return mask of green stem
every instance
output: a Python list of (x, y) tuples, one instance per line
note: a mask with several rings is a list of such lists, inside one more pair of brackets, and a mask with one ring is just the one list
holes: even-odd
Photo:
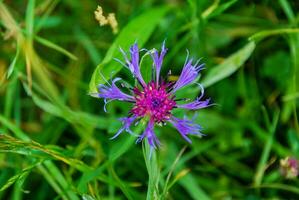
[(156, 151), (151, 147), (150, 146), (147, 140), (143, 140), (142, 145), (143, 153), (147, 170), (149, 175), (148, 186), (147, 195), (146, 200), (159, 199), (160, 199), (159, 188), (159, 181), (160, 173), (159, 164), (158, 166)]

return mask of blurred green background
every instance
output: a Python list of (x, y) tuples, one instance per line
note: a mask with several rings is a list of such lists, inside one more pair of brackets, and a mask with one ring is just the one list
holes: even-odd
[[(62, 199), (66, 200), (121, 199), (249, 199), (299, 199), (299, 179), (285, 179), (279, 172), (279, 160), (288, 156), (299, 157), (298, 93), (299, 83), (299, 1), (283, 0), (272, 1), (268, 0), (253, 1), (247, 0), (214, 1), (202, 0), (135, 1), (121, 0), (92, 1), (58, 0), (0, 0), (0, 190), (0, 199)], [(99, 70), (108, 80), (112, 74), (134, 83), (130, 73), (112, 58), (123, 59), (118, 51), (119, 46), (126, 50), (134, 41), (138, 41), (140, 47), (160, 49), (164, 39), (169, 50), (163, 63), (162, 76), (171, 70), (175, 80), (184, 63), (187, 49), (193, 57), (202, 59), (207, 65), (199, 80), (205, 87), (206, 97), (210, 97), (216, 105), (197, 112), (196, 121), (202, 125), (206, 136), (201, 139), (194, 137), (191, 145), (186, 143), (172, 126), (157, 128), (156, 133), (163, 144), (151, 161), (145, 158), (142, 145), (134, 142), (134, 138), (125, 133), (113, 141), (108, 139), (122, 126), (117, 118), (127, 115), (130, 108), (126, 103), (114, 102), (108, 105), (108, 113), (103, 112), (103, 101), (87, 95), (96, 91), (96, 85), (103, 82)], [(102, 6), (105, 16), (115, 12), (119, 32), (114, 35), (110, 26), (100, 26), (93, 15), (98, 5)], [(181, 91), (183, 97), (194, 97), (200, 93), (192, 86)], [(195, 112), (188, 112), (189, 117)], [(136, 133), (142, 132), (136, 128)]]

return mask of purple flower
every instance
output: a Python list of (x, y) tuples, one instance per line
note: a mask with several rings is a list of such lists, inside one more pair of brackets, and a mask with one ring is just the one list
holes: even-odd
[(203, 68), (203, 64), (199, 64), (199, 59), (196, 63), (192, 64), (192, 60), (187, 57), (180, 76), (175, 83), (169, 83), (160, 78), (160, 73), (164, 57), (167, 51), (165, 46), (165, 42), (163, 42), (160, 54), (156, 49), (149, 51), (152, 59), (155, 72), (155, 77), (146, 84), (140, 72), (139, 53), (139, 49), (136, 42), (130, 48), (130, 61), (128, 58), (126, 53), (121, 49), (125, 62), (119, 61), (120, 63), (130, 70), (133, 76), (137, 79), (140, 86), (137, 85), (133, 88), (129, 88), (131, 94), (125, 94), (114, 84), (122, 79), (116, 77), (112, 82), (112, 84), (104, 85), (99, 85), (97, 94), (92, 96), (96, 96), (105, 100), (105, 104), (113, 100), (125, 101), (133, 104), (128, 117), (119, 118), (123, 125), (119, 130), (112, 138), (113, 140), (124, 131), (134, 135), (130, 128), (132, 124), (136, 124), (143, 118), (148, 119), (148, 123), (143, 133), (139, 136), (136, 142), (139, 142), (146, 138), (152, 149), (161, 145), (154, 131), (155, 124), (163, 125), (167, 122), (171, 123), (178, 131), (186, 141), (191, 142), (189, 135), (195, 135), (200, 136), (204, 135), (200, 131), (202, 130), (201, 126), (186, 118), (182, 119), (174, 117), (172, 113), (173, 109), (177, 109), (196, 110), (210, 106), (210, 99), (202, 100), (204, 93), (203, 87), (199, 85), (201, 89), (201, 95), (193, 101), (183, 104), (179, 104), (175, 97), (175, 92), (180, 89), (194, 82)]

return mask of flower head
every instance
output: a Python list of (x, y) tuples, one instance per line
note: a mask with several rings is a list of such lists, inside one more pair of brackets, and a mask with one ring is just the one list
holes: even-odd
[(115, 16), (115, 13), (109, 13), (107, 17), (106, 18), (103, 14), (103, 10), (101, 6), (98, 6), (96, 10), (95, 12), (94, 10), (95, 19), (99, 22), (100, 26), (110, 25), (110, 27), (111, 27), (114, 34), (118, 33), (118, 23)]
[(171, 93), (167, 93), (166, 88), (167, 90), (166, 85), (162, 84), (158, 86), (153, 82), (150, 82), (149, 84), (140, 91), (137, 87), (133, 90), (135, 98), (135, 104), (131, 111), (134, 115), (140, 117), (144, 117), (147, 115), (149, 115), (151, 119), (155, 122), (162, 122), (169, 119), (171, 115), (171, 111), (176, 105), (176, 101), (175, 103), (174, 97)]
[(292, 179), (297, 177), (299, 172), (299, 164), (297, 159), (292, 157), (286, 157), (285, 159), (281, 159), (280, 162), (280, 169), (281, 175), (288, 179)]
[(132, 88), (130, 88), (131, 94), (124, 93), (116, 84), (116, 82), (122, 80), (118, 78), (113, 79), (111, 84), (106, 85), (100, 84), (98, 87), (98, 93), (96, 96), (104, 99), (105, 104), (113, 100), (118, 100), (127, 102), (133, 104), (129, 113), (129, 117), (125, 117), (120, 119), (123, 125), (119, 130), (112, 138), (113, 140), (124, 131), (134, 135), (130, 128), (131, 125), (137, 123), (142, 119), (148, 119), (148, 123), (143, 133), (138, 138), (136, 142), (139, 142), (146, 138), (151, 148), (155, 148), (160, 145), (160, 143), (154, 131), (155, 124), (160, 124), (164, 125), (167, 121), (174, 126), (185, 140), (191, 143), (189, 135), (203, 136), (201, 132), (202, 128), (192, 120), (186, 118), (180, 119), (174, 116), (172, 112), (175, 109), (196, 110), (210, 106), (210, 99), (202, 100), (204, 93), (203, 87), (198, 84), (201, 89), (201, 94), (193, 101), (181, 104), (180, 101), (175, 98), (176, 91), (194, 82), (203, 68), (203, 64), (199, 64), (199, 60), (193, 63), (193, 59), (189, 59), (189, 55), (187, 57), (181, 73), (177, 81), (173, 83), (171, 82), (165, 82), (160, 76), (163, 60), (167, 50), (164, 41), (160, 53), (155, 49), (151, 50), (149, 54), (153, 61), (154, 75), (153, 79), (147, 83), (144, 80), (141, 74), (140, 68), (139, 49), (137, 43), (134, 43), (130, 48), (130, 58), (128, 58), (127, 53), (121, 49), (120, 50), (124, 57), (124, 62), (117, 60), (130, 71), (139, 84)]

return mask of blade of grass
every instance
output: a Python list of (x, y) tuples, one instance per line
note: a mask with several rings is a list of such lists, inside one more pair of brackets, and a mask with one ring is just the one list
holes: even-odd
[(40, 165), (40, 162), (36, 163), (25, 168), (20, 172), (16, 174), (7, 181), (5, 185), (4, 185), (0, 188), (0, 192), (1, 192), (7, 189), (13, 184), (17, 181), (22, 179), (26, 176), (31, 172), (33, 168), (38, 167), (36, 166)]
[[(286, 95), (292, 94), (298, 92), (297, 89), (299, 82), (299, 64), (298, 60), (299, 54), (298, 47), (299, 49), (299, 34), (295, 34), (293, 35), (289, 35), (288, 41), (289, 43), (292, 59), (293, 63), (292, 76), (293, 74), (291, 81), (289, 82), (289, 86), (287, 90)], [(286, 102), (284, 103), (284, 107), (282, 113), (282, 119), (283, 121), (287, 121), (290, 116), (292, 110), (293, 112), (294, 118), (294, 122), (293, 122), (298, 136), (299, 134), (299, 125), (297, 111), (296, 101), (294, 100), (292, 101)], [(286, 0), (280, 0), (279, 2), (291, 25), (294, 26), (298, 27), (298, 20), (296, 20), (295, 15), (288, 1)]]
[(207, 9), (202, 12), (201, 16), (204, 20), (205, 19), (215, 11), (219, 5), (220, 0), (214, 0), (214, 1)]
[(214, 1), (214, 2), (211, 7), (210, 7), (202, 13), (202, 17), (205, 19), (207, 19), (215, 17), (219, 15), (236, 3), (239, 0), (231, 0), (220, 5), (219, 6), (219, 1), (218, 0)]
[(7, 118), (10, 118), (12, 113), (13, 103), (14, 102), (13, 100), (16, 96), (18, 84), (18, 80), (17, 76), (13, 76), (11, 79), (9, 84), (8, 85), (7, 90), (5, 96), (4, 116)]
[(51, 176), (54, 176), (56, 180), (61, 186), (63, 190), (71, 200), (79, 200), (79, 198), (73, 190), (73, 189), (69, 183), (64, 177), (64, 176), (60, 171), (57, 166), (52, 163), (54, 162), (48, 161), (44, 161), (44, 163), (43, 163), (47, 168), (51, 174)]
[(108, 168), (109, 171), (112, 175), (114, 179), (118, 185), (121, 190), (128, 200), (134, 200), (134, 199), (131, 193), (126, 186), (117, 175), (114, 170), (111, 164), (110, 164)]
[(52, 187), (59, 195), (63, 200), (71, 200), (71, 199), (67, 197), (65, 193), (64, 193), (62, 189), (57, 182), (53, 177), (47, 170), (44, 166), (40, 165), (39, 167), (38, 165), (38, 168), (41, 173)]
[(6, 152), (22, 154), (26, 155), (35, 156), (38, 158), (47, 159), (52, 159), (59, 160), (67, 164), (72, 166), (81, 171), (89, 170), (90, 168), (80, 161), (76, 159), (70, 158), (65, 156), (61, 153), (52, 149), (54, 147), (53, 145), (51, 149), (36, 142), (32, 141), (28, 142), (24, 142), (7, 135), (1, 134), (0, 135), (0, 152)]
[[(279, 111), (277, 112), (275, 112), (272, 123), (271, 127), (270, 124), (268, 117), (266, 115), (268, 114), (265, 114), (265, 119), (269, 134), (268, 135), (267, 141), (262, 152), (261, 157), (258, 164), (256, 173), (254, 177), (254, 181), (253, 185), (256, 187), (260, 186), (261, 183), (264, 175), (265, 169), (266, 171), (267, 162), (269, 158), (270, 152), (274, 138), (275, 132), (277, 125), (279, 117)], [(265, 109), (264, 108), (264, 113), (266, 113)]]
[(6, 75), (7, 79), (11, 76), (11, 75), (14, 70), (16, 63), (19, 57), (20, 49), (19, 45), (17, 44), (16, 50), (16, 54), (12, 62), (11, 63), (7, 72), (7, 77)]
[(187, 191), (192, 198), (192, 199), (197, 200), (208, 200), (210, 199), (206, 193), (199, 187), (196, 181), (195, 176), (191, 173), (189, 173), (181, 179), (179, 180), (179, 184)]
[(51, 13), (57, 5), (58, 4), (60, 0), (51, 0), (51, 1), (45, 4), (46, 10), (37, 24), (36, 23), (35, 30), (36, 35), (41, 29)]
[[(264, 141), (266, 144), (268, 137), (268, 132), (263, 129), (258, 125), (255, 123), (250, 122), (246, 124), (245, 123), (245, 127), (249, 128), (253, 133), (255, 133), (258, 139)], [(273, 147), (273, 151), (280, 156), (283, 157), (294, 154), (294, 155), (299, 156), (299, 152), (293, 152), (289, 149), (280, 144), (279, 142), (274, 140), (272, 145)]]
[(29, 173), (21, 179), (17, 181), (13, 188), (13, 191), (12, 200), (21, 200), (24, 198), (22, 197), (25, 192), (29, 192), (28, 191), (24, 191), (22, 187), (20, 186), (19, 182), (23, 182), (21, 181), (24, 180), (29, 174)]
[[(105, 118), (98, 116), (93, 115), (85, 112), (79, 111), (74, 111), (67, 106), (56, 102), (57, 101), (48, 101), (43, 99), (35, 93), (35, 89), (39, 94), (41, 94), (50, 100), (51, 100), (51, 98), (37, 83), (33, 82), (33, 87), (34, 91), (31, 91), (31, 96), (36, 106), (37, 106), (46, 112), (57, 117), (63, 118), (64, 119), (74, 125), (77, 124), (90, 127), (96, 127), (102, 129), (106, 128), (107, 121)], [(28, 91), (28, 85), (25, 80), (24, 82), (23, 80), (23, 85), (26, 91)], [(23, 78), (26, 78), (22, 75), (19, 75)]]
[[(33, 39), (34, 35), (34, 16), (35, 0), (29, 0), (27, 5), (26, 16), (26, 30), (26, 39), (24, 43), (30, 45), (31, 47)], [(28, 80), (28, 84), (31, 91), (32, 83), (32, 75), (31, 71), (32, 63), (30, 58), (30, 54), (26, 53), (25, 52), (26, 69)], [(26, 44), (25, 46), (27, 46)]]
[(161, 195), (162, 199), (165, 199), (168, 192), (170, 188), (174, 183), (171, 183), (169, 186), (169, 182), (171, 177), (174, 172), (175, 168), (177, 165), (179, 161), (187, 147), (186, 145), (185, 147), (183, 147), (181, 151), (178, 154), (171, 167), (167, 176), (163, 191)]
[(299, 189), (298, 187), (284, 184), (276, 183), (272, 183), (274, 184), (263, 184), (257, 187), (253, 187), (256, 188), (270, 188), (283, 190), (294, 193), (299, 195)]
[(27, 38), (31, 41), (33, 40), (34, 32), (34, 12), (35, 4), (35, 0), (29, 0), (27, 5), (26, 16), (25, 21), (26, 19), (26, 32)]
[(106, 162), (104, 163), (95, 169), (93, 170), (84, 172), (81, 177), (78, 184), (77, 188), (80, 193), (85, 193), (87, 192), (87, 188), (88, 182), (93, 181), (91, 180), (96, 180), (98, 176), (100, 176), (103, 172), (109, 165), (110, 163), (108, 162)]
[[(13, 151), (11, 150), (12, 144), (16, 145), (17, 149), (23, 146), (23, 147), (29, 144), (30, 139), (27, 136), (23, 139), (28, 142), (26, 142), (20, 141), (22, 140), (17, 140), (10, 136), (0, 134), (0, 141), (2, 146), (0, 146), (0, 150), (5, 151)], [(53, 187), (59, 192), (62, 191), (53, 183), (52, 182), (52, 175), (55, 179), (64, 180), (64, 176), (60, 173), (58, 178), (54, 173), (53, 175), (54, 171), (56, 173), (58, 169), (51, 161), (47, 161), (47, 168), (53, 171), (49, 171), (50, 175), (51, 174), (49, 178), (45, 173), (44, 175), (48, 179), (46, 180), (51, 181)], [(51, 152), (47, 149), (44, 149), (35, 143), (30, 147), (36, 147), (36, 150), (45, 150), (45, 152), (50, 153), (48, 154), (58, 159), (62, 158), (62, 161), (66, 161), (67, 164), (68, 162), (67, 159), (64, 159), (63, 156), (57, 154), (53, 152)], [(68, 187), (65, 183), (67, 181), (63, 181), (62, 183), (63, 189), (67, 191), (71, 197), (71, 200), (76, 199), (74, 200), (78, 199), (75, 194), (74, 192), (70, 191)], [(22, 138), (23, 136), (21, 135), (25, 135), (19, 128), (14, 126), (15, 125), (8, 124), (14, 133), (18, 132), (18, 136), (19, 134)], [(20, 149), (19, 153), (24, 153), (24, 149)], [(72, 162), (68, 164), (77, 165), (76, 163)], [(87, 169), (85, 166), (83, 170)], [(29, 154), (32, 155), (33, 151)], [(40, 165), (38, 169), (41, 169)], [(1, 119), (1, 114), (0, 116), (0, 121)], [(80, 169), (81, 167), (77, 168)], [(44, 172), (43, 170), (42, 173)]]
[(79, 59), (74, 55), (68, 51), (56, 44), (48, 40), (38, 36), (34, 36), (34, 39), (41, 44), (46, 46), (59, 52), (74, 60), (75, 60)]
[(22, 37), (21, 29), (20, 28), (16, 22), (7, 8), (1, 1), (0, 4), (0, 18), (2, 23), (9, 33), (13, 35), (15, 39), (21, 39)]
[(295, 15), (288, 1), (286, 0), (279, 0), (279, 2), (285, 13), (289, 21), (292, 22), (295, 20)]
[(97, 65), (102, 58), (102, 56), (99, 52), (89, 36), (84, 32), (80, 29), (79, 28), (75, 30), (76, 37), (78, 40), (83, 46), (86, 50), (90, 56), (90, 57), (93, 62), (93, 64)]
[(299, 33), (299, 29), (297, 28), (285, 28), (287, 29), (283, 29), (267, 30), (261, 31), (257, 33), (256, 33), (250, 37), (249, 36), (249, 41), (253, 41), (257, 42), (267, 37), (275, 35), (288, 34), (297, 34)]
[(30, 141), (30, 139), (22, 130), (17, 127), (5, 117), (0, 114), (0, 121), (2, 124), (2, 125), (6, 127), (13, 132), (14, 132), (15, 135), (19, 138), (20, 138), (25, 141)]
[[(299, 76), (299, 59), (298, 61), (299, 53), (299, 49), (298, 51), (299, 45), (299, 34), (295, 34), (297, 35), (291, 35), (289, 38), (289, 44), (291, 49), (291, 53), (293, 64), (293, 73), (292, 78), (290, 82), (289, 88), (290, 88), (287, 95), (289, 94), (296, 93), (298, 92)], [(294, 118), (293, 121), (297, 134), (298, 137), (299, 135), (299, 125), (297, 111), (296, 99), (294, 99), (291, 101), (285, 102), (285, 106), (283, 115), (285, 122), (287, 118), (288, 120), (289, 114), (289, 110), (292, 110)]]
[(189, 169), (184, 169), (180, 171), (179, 171), (173, 179), (168, 185), (168, 190), (182, 178), (188, 174), (191, 170)]
[[(123, 139), (118, 138), (118, 141), (115, 141), (112, 145), (111, 150), (109, 156), (109, 160), (113, 162), (114, 161), (121, 156), (126, 152), (127, 152), (129, 148), (133, 145), (137, 138), (131, 135), (127, 135), (123, 137)], [(144, 129), (145, 125), (144, 123), (140, 123), (133, 131), (136, 135), (140, 134)], [(125, 132), (121, 134), (126, 134), (126, 132)]]

